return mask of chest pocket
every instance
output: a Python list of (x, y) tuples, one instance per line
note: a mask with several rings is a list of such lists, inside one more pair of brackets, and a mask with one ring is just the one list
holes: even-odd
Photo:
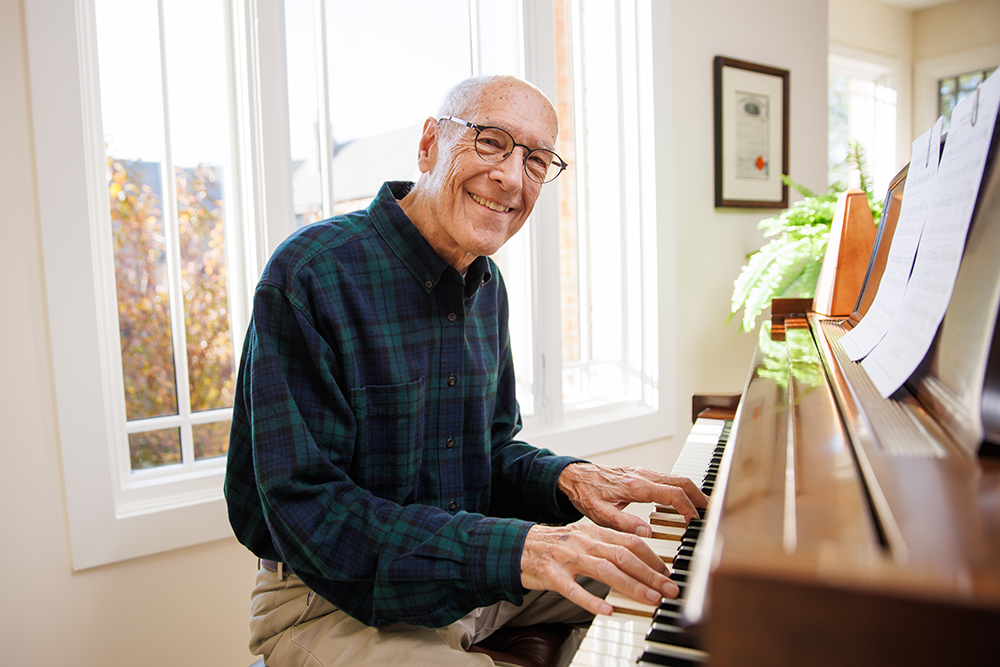
[(420, 377), (417, 381), (396, 385), (369, 386), (351, 390), (351, 402), (358, 426), (356, 450), (353, 457), (351, 476), (358, 485), (380, 497), (402, 504), (415, 490), (423, 457), (426, 411), (426, 392), (424, 378)]

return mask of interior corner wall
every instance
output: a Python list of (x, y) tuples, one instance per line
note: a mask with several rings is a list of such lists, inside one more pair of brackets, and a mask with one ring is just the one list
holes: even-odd
[[(821, 192), (826, 189), (827, 67), (828, 14), (827, 1), (775, 0), (718, 0), (711, 2), (653, 2), (654, 35), (663, 35), (654, 69), (657, 110), (657, 192), (659, 215), (661, 288), (672, 307), (661, 325), (669, 329), (674, 348), (669, 351), (674, 375), (678, 438), (685, 437), (693, 392), (741, 393), (758, 336), (738, 332), (738, 318), (727, 324), (734, 282), (749, 256), (766, 242), (756, 224), (762, 219), (778, 214), (780, 210), (716, 209), (714, 203), (713, 94), (713, 58), (719, 55), (790, 70), (789, 167), (791, 178)], [(790, 190), (792, 202), (801, 197)]]

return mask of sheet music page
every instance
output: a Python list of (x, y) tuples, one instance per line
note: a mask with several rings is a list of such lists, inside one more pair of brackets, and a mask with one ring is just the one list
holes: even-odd
[(913, 142), (909, 169), (907, 175), (899, 217), (890, 247), (886, 265), (875, 299), (859, 325), (842, 337), (841, 342), (850, 359), (856, 361), (866, 356), (884, 336), (902, 300), (914, 261), (939, 163), (940, 153), (940, 139), (944, 120), (940, 116), (934, 126)]
[(1000, 76), (994, 74), (971, 95), (956, 105), (936, 178), (930, 194), (925, 222), (911, 276), (907, 284), (903, 299), (892, 320), (885, 336), (861, 363), (883, 397), (888, 397), (906, 381), (926, 355), (947, 309), (960, 265), (967, 233), (982, 177), (1000, 102)]

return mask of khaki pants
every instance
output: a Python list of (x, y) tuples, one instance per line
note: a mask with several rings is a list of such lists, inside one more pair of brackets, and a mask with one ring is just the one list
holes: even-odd
[[(262, 567), (257, 575), (251, 602), (250, 649), (253, 654), (262, 654), (268, 667), (355, 667), (364, 665), (398, 667), (414, 665), (429, 665), (433, 667), (491, 667), (494, 663), (486, 654), (465, 652), (469, 646), (485, 638), (504, 625), (520, 626), (561, 622), (577, 626), (565, 646), (560, 664), (569, 664), (593, 616), (555, 592), (530, 591), (520, 607), (504, 601), (476, 610), (451, 625), (437, 629), (401, 624), (378, 628), (370, 627), (346, 614), (311, 590), (294, 574), (279, 575)], [(607, 585), (581, 578), (580, 583), (594, 594), (604, 598), (608, 590)]]

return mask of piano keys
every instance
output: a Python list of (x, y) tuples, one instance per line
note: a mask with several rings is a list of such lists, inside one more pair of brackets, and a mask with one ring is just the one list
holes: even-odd
[[(596, 618), (571, 663), (573, 667), (613, 667), (631, 665), (666, 665), (684, 667), (702, 664), (707, 657), (695, 637), (683, 627), (681, 608), (689, 565), (701, 531), (702, 520), (696, 520), (685, 525), (684, 518), (670, 507), (653, 506), (648, 520), (654, 532), (646, 541), (671, 567), (671, 576), (681, 589), (677, 600), (665, 600), (659, 605), (646, 605), (613, 591), (606, 598), (614, 608), (613, 614)], [(684, 475), (698, 482), (704, 492), (711, 496), (719, 463), (729, 435), (731, 420), (699, 418), (692, 428), (672, 469), (672, 474)]]

